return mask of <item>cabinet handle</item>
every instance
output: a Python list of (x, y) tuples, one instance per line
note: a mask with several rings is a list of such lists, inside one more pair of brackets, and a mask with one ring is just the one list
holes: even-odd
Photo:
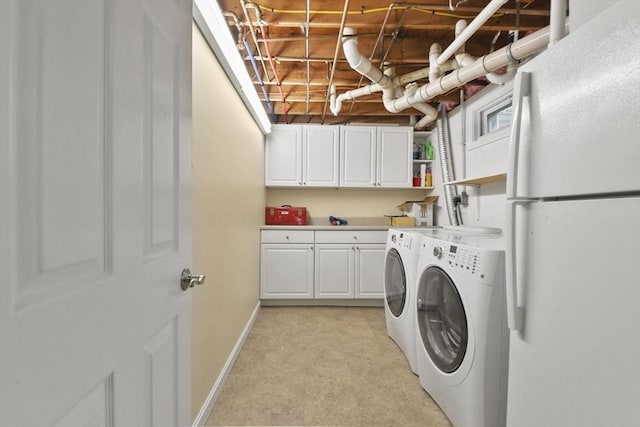
[(313, 251), (314, 250), (314, 246), (310, 246), (310, 250)]

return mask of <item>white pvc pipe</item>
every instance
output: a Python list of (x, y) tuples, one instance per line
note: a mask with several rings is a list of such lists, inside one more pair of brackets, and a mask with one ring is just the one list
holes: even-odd
[(418, 130), (423, 129), (431, 123), (437, 119), (438, 114), (436, 109), (430, 105), (426, 103), (419, 103), (414, 105), (414, 109), (415, 108), (420, 111), (424, 114), (423, 118), (418, 121), (414, 127)]
[(550, 9), (550, 26), (549, 45), (550, 47), (565, 36), (565, 28), (567, 0), (551, 0)]
[(491, 18), (498, 9), (508, 1), (506, 0), (492, 0), (460, 34), (444, 52), (439, 57), (437, 62), (439, 66), (444, 63), (462, 47), (466, 42), (487, 20)]
[[(331, 110), (334, 115), (339, 114), (342, 100), (349, 99), (383, 90), (383, 104), (388, 111), (396, 113), (419, 104), (423, 104), (437, 96), (447, 92), (468, 82), (492, 72), (510, 63), (527, 57), (545, 48), (549, 40), (550, 27), (546, 27), (503, 48), (476, 59), (464, 52), (456, 56), (460, 63), (466, 65), (421, 87), (414, 93), (401, 96), (396, 98), (395, 90), (404, 76), (397, 78), (392, 78), (384, 74), (378, 69), (372, 66), (368, 59), (362, 60), (363, 56), (358, 52), (355, 37), (343, 38), (343, 42), (347, 42), (349, 57), (349, 64), (361, 74), (365, 72), (374, 78), (378, 78), (381, 83), (368, 86), (347, 92), (335, 98), (335, 87), (332, 88), (331, 105)], [(425, 70), (418, 70), (424, 76)], [(352, 29), (350, 34), (355, 34)], [(421, 121), (426, 120), (426, 116)]]
[(373, 66), (370, 60), (360, 53), (357, 46), (357, 37), (355, 37), (356, 33), (352, 28), (345, 27), (343, 31), (342, 44), (345, 57), (352, 68), (375, 83), (380, 83), (383, 87), (390, 84), (391, 82), (389, 78), (383, 74), (381, 70)]
[(507, 66), (506, 72), (502, 74), (498, 74), (494, 72), (492, 72), (485, 75), (488, 81), (494, 84), (503, 85), (514, 77), (517, 69), (515, 62), (510, 62)]
[[(460, 36), (467, 27), (467, 23), (466, 21), (461, 19), (456, 22), (455, 29), (455, 37), (456, 39), (460, 37)], [(463, 53), (465, 50), (465, 44), (463, 43), (456, 52), (457, 53)]]
[(415, 94), (410, 96), (404, 96), (393, 101), (393, 108), (398, 111), (402, 111), (416, 103), (426, 102), (437, 96), (447, 92), (468, 82), (503, 67), (513, 60), (520, 60), (543, 49), (549, 41), (549, 27), (544, 28), (505, 47), (477, 59), (471, 64), (441, 77), (435, 82), (421, 86)]
[(437, 63), (438, 58), (441, 53), (441, 46), (437, 43), (433, 43), (430, 48), (429, 55), (429, 82), (433, 82), (440, 77), (440, 72), (439, 67)]

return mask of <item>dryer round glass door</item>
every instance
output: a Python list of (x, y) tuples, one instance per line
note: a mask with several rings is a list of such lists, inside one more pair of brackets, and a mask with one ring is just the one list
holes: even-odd
[(387, 252), (385, 264), (385, 277), (384, 282), (386, 303), (393, 316), (398, 317), (402, 314), (405, 306), (407, 294), (406, 293), (407, 288), (405, 271), (401, 257), (397, 250), (393, 248)]
[(418, 324), (422, 343), (433, 363), (442, 371), (446, 373), (451, 373), (457, 370), (463, 361), (468, 342), (468, 332), (466, 315), (462, 301), (455, 285), (450, 278), (442, 269), (433, 266), (427, 268), (422, 275), (419, 282), (417, 298), (417, 312)]

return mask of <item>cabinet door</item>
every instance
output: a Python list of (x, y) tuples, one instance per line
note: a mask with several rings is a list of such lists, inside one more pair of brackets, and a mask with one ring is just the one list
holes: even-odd
[(353, 298), (354, 294), (355, 254), (354, 246), (351, 244), (317, 244), (315, 247), (315, 298)]
[(355, 256), (355, 267), (356, 271), (355, 278), (355, 298), (384, 298), (384, 275), (385, 253), (385, 244), (360, 244), (356, 245)]
[(377, 175), (377, 186), (391, 188), (407, 188), (412, 186), (412, 158), (413, 130), (409, 127), (377, 127), (377, 165), (376, 169)]
[(302, 186), (302, 130), (300, 126), (288, 125), (273, 125), (271, 134), (267, 135), (265, 146), (265, 185), (270, 186)]
[(338, 177), (339, 166), (338, 161), (339, 157), (339, 127), (335, 126), (307, 125), (302, 126), (302, 180), (303, 186), (316, 187), (338, 187), (339, 182)]
[(341, 126), (340, 151), (340, 187), (374, 187), (376, 182), (376, 128), (371, 126)]
[(265, 299), (290, 299), (313, 298), (313, 275), (314, 269), (313, 244), (261, 244), (261, 275), (260, 298)]

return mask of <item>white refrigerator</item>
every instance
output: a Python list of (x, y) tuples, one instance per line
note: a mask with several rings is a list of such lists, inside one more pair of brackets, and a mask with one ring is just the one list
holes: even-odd
[(520, 68), (514, 83), (514, 118), (511, 135), (507, 184), (507, 298), (510, 341), (507, 423), (508, 427), (640, 426), (640, 1), (632, 0), (616, 3)]

